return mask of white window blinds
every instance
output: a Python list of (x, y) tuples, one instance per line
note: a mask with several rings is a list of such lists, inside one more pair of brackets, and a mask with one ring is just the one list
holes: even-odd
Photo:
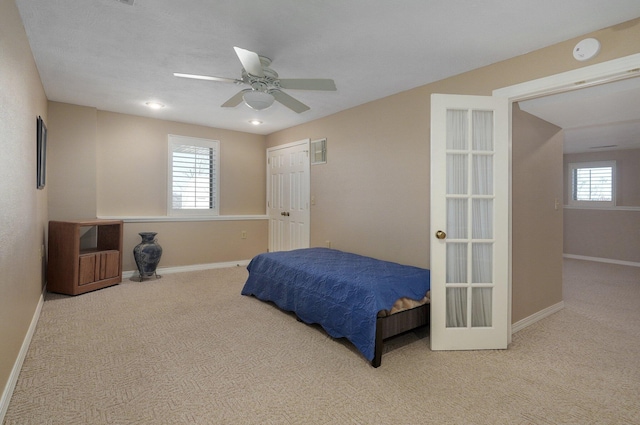
[(602, 162), (584, 163), (575, 163), (569, 164), (570, 174), (570, 205), (597, 206), (613, 206), (615, 203), (615, 161), (603, 161)]
[(169, 135), (169, 160), (168, 209), (170, 215), (218, 215), (218, 201), (219, 141)]

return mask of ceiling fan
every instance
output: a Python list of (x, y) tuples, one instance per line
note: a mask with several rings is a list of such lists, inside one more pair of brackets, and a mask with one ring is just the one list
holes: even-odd
[(257, 110), (265, 109), (272, 105), (275, 100), (297, 113), (301, 113), (310, 109), (308, 106), (282, 91), (282, 89), (303, 90), (335, 91), (336, 87), (334, 81), (330, 79), (280, 79), (277, 73), (270, 68), (271, 60), (254, 52), (237, 47), (233, 47), (243, 67), (241, 79), (178, 73), (173, 74), (177, 77), (234, 83), (238, 85), (247, 85), (251, 87), (242, 90), (221, 105), (223, 107), (235, 107), (243, 101), (250, 107)]

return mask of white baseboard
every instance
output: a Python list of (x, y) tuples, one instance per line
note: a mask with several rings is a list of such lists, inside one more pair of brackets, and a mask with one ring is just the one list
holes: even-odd
[(599, 262), (636, 267), (640, 267), (640, 262), (635, 262), (619, 260), (605, 258), (584, 256), (579, 255), (567, 254), (563, 254), (563, 258), (575, 259), (580, 260)]
[(513, 324), (512, 325), (512, 334), (517, 332), (549, 316), (554, 313), (558, 312), (564, 308), (564, 301), (561, 302), (546, 308)]
[(24, 339), (20, 350), (16, 359), (9, 378), (0, 398), (0, 423), (3, 423), (12, 396), (23, 364), (39, 319), (44, 301), (44, 297), (45, 289), (43, 289), (27, 333)]
[[(156, 271), (158, 275), (194, 271), (208, 270), (210, 269), (223, 268), (247, 266), (251, 260), (240, 260), (240, 261), (216, 263), (198, 264), (193, 265), (159, 268)], [(138, 270), (132, 270), (128, 271), (123, 271), (122, 275), (123, 279), (139, 275)]]

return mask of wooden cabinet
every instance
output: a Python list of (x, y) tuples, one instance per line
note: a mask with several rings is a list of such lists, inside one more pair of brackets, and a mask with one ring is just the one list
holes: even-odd
[(81, 220), (77, 221), (49, 221), (49, 227), (47, 281), (47, 289), (52, 292), (75, 295), (117, 284), (122, 281), (122, 270), (123, 222), (119, 220)]

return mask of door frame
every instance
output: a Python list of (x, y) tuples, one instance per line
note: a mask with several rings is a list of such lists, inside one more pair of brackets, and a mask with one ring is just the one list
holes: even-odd
[[(492, 96), (507, 98), (510, 106), (508, 111), (509, 139), (509, 257), (509, 292), (508, 297), (509, 301), (508, 312), (508, 343), (512, 343), (512, 210), (513, 195), (512, 190), (512, 138), (513, 134), (512, 117), (513, 103), (534, 98), (576, 90), (629, 78), (640, 77), (640, 53), (631, 55), (561, 73), (493, 90)], [(554, 312), (554, 310), (542, 316), (537, 317), (536, 321)]]

